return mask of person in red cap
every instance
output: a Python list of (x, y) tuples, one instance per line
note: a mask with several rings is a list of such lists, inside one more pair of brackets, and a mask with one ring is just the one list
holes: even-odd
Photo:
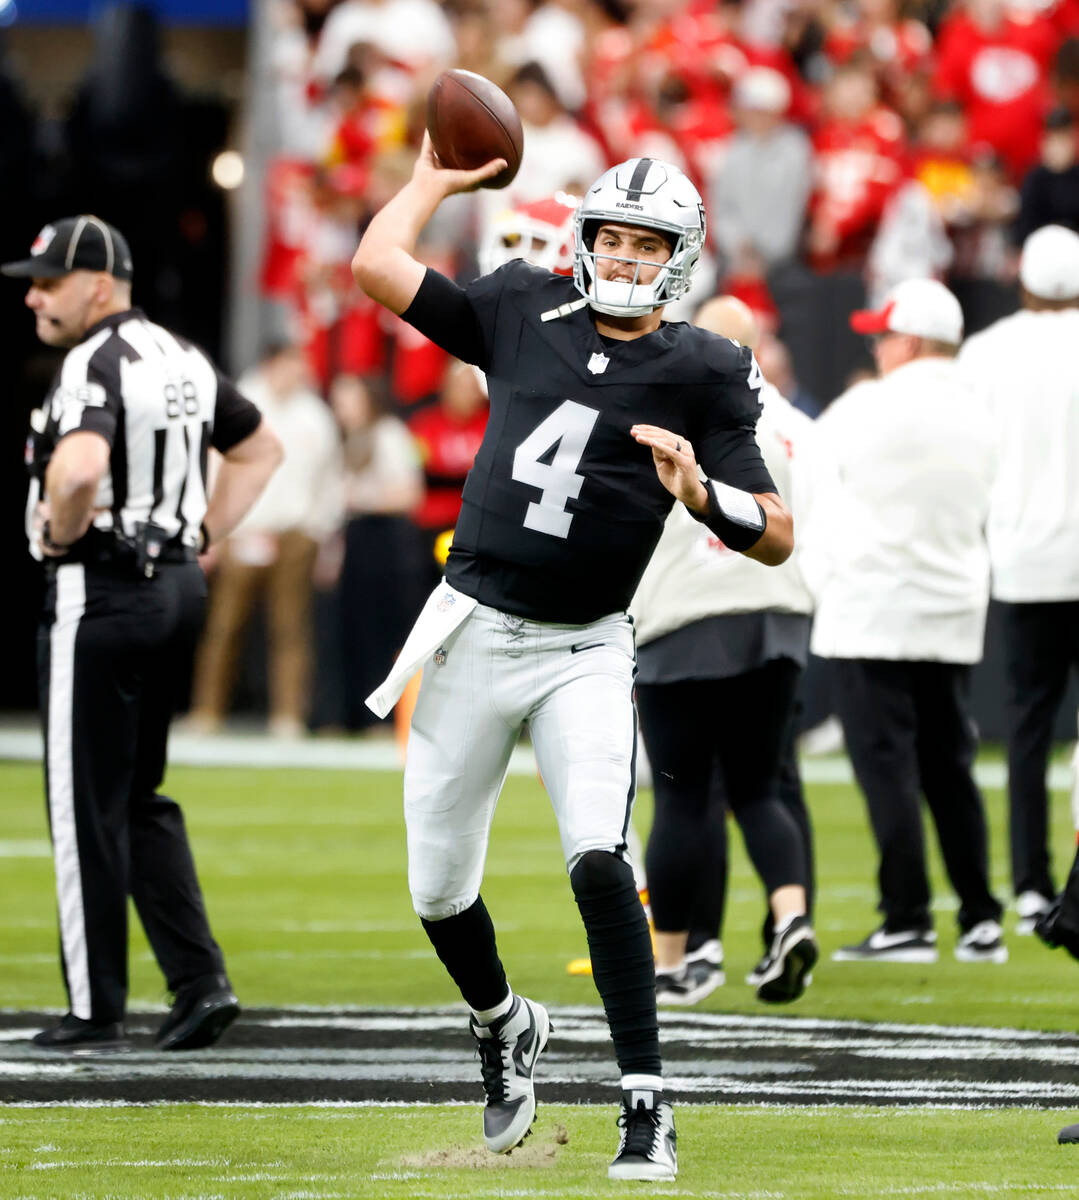
[(935, 823), (947, 872), (959, 898), (957, 960), (1003, 962), (1007, 957), (1000, 924), (1001, 906), (989, 889), (987, 828), (981, 796), (971, 774), (976, 744), (965, 701), (970, 667), (982, 657), (990, 567), (984, 532), (994, 468), (993, 438), (978, 396), (964, 381), (953, 359), (964, 332), (961, 307), (955, 297), (938, 281), (913, 278), (894, 287), (878, 308), (853, 313), (851, 327), (870, 337), (881, 378), (858, 383), (833, 403), (816, 423), (822, 452), (831, 462), (835, 476), (815, 505), (803, 537), (802, 571), (818, 602), (810, 649), (821, 657), (835, 659), (837, 703), (854, 772), (865, 797), (880, 856), (878, 879), (884, 923), (860, 942), (835, 951), (834, 961), (934, 962), (939, 954), (932, 922), (921, 812), (923, 795)]

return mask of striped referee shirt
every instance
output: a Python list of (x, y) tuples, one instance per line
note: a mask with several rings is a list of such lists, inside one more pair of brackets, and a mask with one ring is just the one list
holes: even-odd
[(138, 308), (108, 316), (93, 326), (65, 356), (27, 444), (31, 481), (27, 510), (27, 533), (33, 553), (37, 548), (30, 521), (42, 491), (47, 462), (60, 438), (82, 429), (102, 435), (111, 447), (110, 466), (95, 497), (93, 528), (134, 538), (137, 525), (149, 521), (163, 528), (171, 541), (196, 548), (207, 502), (207, 465), (210, 445), (224, 453), (251, 434), (262, 420), (259, 412), (197, 347), (147, 319)]

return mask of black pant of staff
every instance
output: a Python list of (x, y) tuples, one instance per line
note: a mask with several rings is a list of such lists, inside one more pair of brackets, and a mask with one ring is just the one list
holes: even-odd
[(123, 1021), (128, 983), (128, 895), (132, 898), (169, 989), (178, 993), (211, 978), (226, 986), (222, 953), (211, 934), (180, 807), (159, 791), (166, 765), (167, 736), (179, 689), (186, 683), (203, 614), (206, 587), (202, 571), (194, 561), (159, 563), (153, 578), (138, 577), (129, 563), (66, 563), (50, 569), (44, 613), (38, 639), (39, 683), (46, 744), (46, 791), (55, 862), (63, 970), (73, 1016), (100, 1026)]
[(836, 700), (853, 769), (865, 797), (880, 856), (879, 875), (880, 905), (888, 932), (927, 930), (933, 927), (920, 801), (924, 795), (937, 831), (945, 868), (960, 901), (958, 921), (963, 932), (986, 920), (999, 920), (1002, 908), (989, 889), (987, 828), (982, 799), (972, 774), (977, 741), (964, 705), (970, 670), (964, 665), (935, 662), (836, 659)]
[(1011, 853), (1014, 894), (1018, 895), (1033, 891), (1051, 900), (1055, 894), (1049, 855), (1049, 808), (1046, 775), (1056, 715), (1065, 694), (1071, 672), (1079, 669), (1079, 601), (1036, 603), (999, 603), (1005, 639), (1007, 693), (1006, 706)]

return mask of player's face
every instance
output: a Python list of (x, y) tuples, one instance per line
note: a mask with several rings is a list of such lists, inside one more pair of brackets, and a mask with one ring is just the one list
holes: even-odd
[(55, 346), (71, 346), (78, 342), (92, 322), (91, 317), (99, 289), (99, 273), (75, 271), (61, 277), (40, 277), (32, 279), (24, 302), (35, 313), (37, 337), (45, 344)]
[(594, 244), (596, 274), (600, 280), (650, 285), (655, 279), (661, 266), (671, 257), (671, 247), (665, 238), (655, 231), (642, 227), (617, 224), (604, 224), (597, 232)]

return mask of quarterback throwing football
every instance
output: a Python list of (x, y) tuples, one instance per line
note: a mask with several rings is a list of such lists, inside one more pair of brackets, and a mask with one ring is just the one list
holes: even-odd
[(676, 167), (644, 157), (611, 168), (589, 189), (575, 216), (572, 279), (516, 260), (462, 288), (414, 258), (417, 237), (444, 198), (496, 175), (506, 164), (499, 158), (474, 171), (442, 170), (427, 139), (409, 182), (372, 220), (353, 259), (353, 274), (364, 291), (456, 356), (486, 372), (491, 418), (467, 484), (443, 583), (433, 592), (387, 682), (368, 701), (384, 716), (417, 666), (425, 668), (411, 729), (404, 785), (411, 896), (429, 938), (471, 1010), (487, 1099), (483, 1124), (487, 1147), (508, 1152), (526, 1136), (536, 1115), (532, 1073), (550, 1032), (546, 1010), (509, 989), (480, 887), (491, 821), (513, 747), (526, 726), (557, 818), (570, 884), (584, 923), (596, 984), (604, 1005), (622, 1079), (621, 1142), (608, 1174), (614, 1179), (668, 1179), (677, 1171), (673, 1111), (663, 1092), (652, 948), (625, 847), (635, 787), (634, 637), (626, 609), (673, 503), (680, 502), (730, 547), (771, 565), (787, 559), (793, 544), (791, 517), (777, 494), (754, 439), (762, 378), (750, 350), (687, 324), (661, 322), (662, 306), (686, 293), (706, 235), (704, 209), (696, 189)]

